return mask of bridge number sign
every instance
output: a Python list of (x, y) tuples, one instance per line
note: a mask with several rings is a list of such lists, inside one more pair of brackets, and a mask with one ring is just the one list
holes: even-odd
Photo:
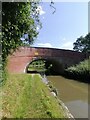
[(38, 52), (35, 52), (35, 55), (38, 55)]

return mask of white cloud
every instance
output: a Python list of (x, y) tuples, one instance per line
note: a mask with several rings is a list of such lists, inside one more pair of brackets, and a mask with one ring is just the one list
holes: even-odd
[(52, 45), (49, 43), (38, 43), (38, 47), (47, 47), (52, 48)]
[(46, 13), (42, 8), (43, 7), (39, 5), (37, 9), (35, 10), (41, 15), (42, 15)]
[(73, 42), (72, 41), (68, 41), (68, 42), (63, 43), (61, 47), (60, 48), (64, 49), (68, 49), (72, 50), (73, 48)]
[(39, 30), (40, 28), (39, 29), (38, 25), (36, 29)]
[(20, 39), (23, 41), (26, 39), (22, 37)]

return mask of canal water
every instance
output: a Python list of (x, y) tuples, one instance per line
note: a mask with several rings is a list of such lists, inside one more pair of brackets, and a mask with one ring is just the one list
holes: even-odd
[(58, 90), (58, 98), (60, 98), (65, 104), (68, 108), (71, 113), (74, 117), (75, 118), (88, 118), (88, 107), (90, 104), (88, 101), (88, 89), (89, 85), (85, 83), (83, 83), (73, 80), (67, 79), (61, 76), (47, 76), (47, 79), (52, 82), (53, 86)]

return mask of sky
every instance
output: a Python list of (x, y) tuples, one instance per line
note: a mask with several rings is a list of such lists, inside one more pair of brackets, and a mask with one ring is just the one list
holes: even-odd
[(51, 7), (50, 6), (50, 2), (42, 2), (38, 7), (38, 8), (40, 15), (40, 20), (42, 24), (42, 28), (40, 30), (37, 26), (37, 30), (39, 31), (39, 34), (37, 38), (32, 46), (37, 47), (44, 47), (55, 48), (64, 49), (68, 49), (72, 50), (73, 48), (73, 43), (81, 36), (85, 37), (84, 36), (88, 33), (88, 2), (55, 2), (53, 6), (56, 8), (56, 12), (53, 14), (54, 9)]

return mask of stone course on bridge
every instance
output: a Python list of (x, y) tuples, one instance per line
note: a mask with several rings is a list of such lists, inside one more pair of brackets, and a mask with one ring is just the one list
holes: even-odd
[(12, 73), (22, 73), (26, 71), (26, 68), (31, 61), (38, 58), (45, 58), (58, 61), (65, 66), (68, 66), (66, 67), (79, 63), (81, 61), (82, 61), (88, 57), (89, 56), (83, 53), (77, 52), (70, 50), (59, 49), (53, 48), (47, 48), (31, 47), (20, 47), (17, 51), (16, 49), (16, 53), (15, 51), (12, 55), (8, 56), (8, 62), (7, 67), (9, 72)]

